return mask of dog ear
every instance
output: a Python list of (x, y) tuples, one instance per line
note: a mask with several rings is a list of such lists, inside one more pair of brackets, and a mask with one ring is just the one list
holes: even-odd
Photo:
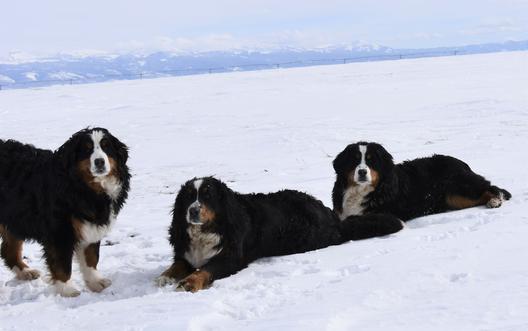
[(393, 157), (382, 145), (375, 143), (374, 144), (375, 148), (375, 152), (377, 157), (381, 162), (382, 168), (382, 172), (386, 174), (387, 174), (392, 170), (394, 166)]
[(337, 174), (341, 174), (345, 171), (347, 164), (349, 160), (350, 152), (352, 148), (353, 144), (347, 146), (344, 150), (337, 155), (333, 162), (333, 167), (336, 173)]
[(129, 156), (128, 153), (128, 147), (118, 139), (114, 136), (112, 134), (108, 133), (108, 134), (111, 138), (112, 144), (121, 162), (124, 164), (127, 162)]
[(116, 140), (118, 144), (118, 148), (117, 151), (119, 156), (123, 163), (126, 163), (128, 159), (129, 155), (128, 154), (128, 147), (117, 139)]
[(59, 163), (63, 170), (71, 174), (74, 170), (77, 152), (78, 146), (79, 145), (81, 136), (84, 131), (85, 130), (81, 130), (73, 135), (61, 146), (55, 151), (55, 155), (56, 159)]
[(244, 238), (249, 229), (250, 217), (245, 211), (244, 207), (240, 204), (236, 197), (236, 193), (229, 188), (224, 183), (220, 183), (222, 187), (222, 203), (224, 211), (223, 216), (224, 221), (222, 225), (224, 228), (224, 234), (232, 239), (226, 242), (232, 245), (231, 249), (238, 255), (241, 257), (243, 256), (243, 248)]

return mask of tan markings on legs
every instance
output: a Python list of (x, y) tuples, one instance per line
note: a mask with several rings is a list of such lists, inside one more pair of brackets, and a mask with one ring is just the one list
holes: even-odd
[(176, 261), (156, 279), (157, 285), (161, 287), (167, 285), (172, 284), (186, 277), (193, 271), (191, 267), (187, 262), (182, 260)]
[(479, 199), (473, 199), (458, 195), (448, 195), (446, 198), (446, 202), (449, 207), (453, 209), (463, 209), (486, 204), (492, 199), (496, 196), (486, 190)]
[(98, 242), (83, 247), (80, 243), (76, 248), (76, 253), (77, 259), (79, 263), (79, 268), (87, 287), (94, 292), (100, 292), (111, 285), (112, 281), (109, 279), (102, 277), (96, 269), (99, 259), (99, 251), (100, 243)]
[(83, 222), (80, 220), (76, 218), (72, 218), (72, 220), (71, 220), (74, 233), (75, 237), (76, 237), (77, 241), (81, 242), (84, 239), (82, 235)]
[(196, 292), (203, 289), (207, 288), (211, 285), (212, 281), (212, 277), (210, 273), (204, 270), (199, 270), (194, 272), (190, 275), (184, 279), (178, 284), (177, 289), (182, 290), (193, 292)]
[(181, 279), (182, 279), (189, 275), (192, 271), (190, 266), (184, 261), (179, 260), (173, 263), (167, 270), (162, 273), (162, 275), (170, 278)]
[[(66, 254), (61, 254), (56, 248), (50, 245), (45, 245), (44, 248), (46, 257), (46, 261), (51, 274), (52, 281), (59, 281), (66, 282), (70, 279), (71, 275), (71, 261), (62, 261), (66, 257), (60, 256)], [(67, 268), (69, 264), (70, 268)]]
[(70, 279), (71, 275), (71, 266), (73, 251), (62, 251), (52, 245), (46, 244), (44, 248), (47, 264), (51, 274), (51, 279), (57, 293), (64, 297), (74, 297), (80, 295), (80, 291), (71, 285)]
[(22, 280), (31, 280), (36, 279), (41, 275), (37, 270), (31, 269), (28, 266), (23, 260), (22, 258), (23, 240), (18, 239), (6, 230), (5, 227), (0, 227), (0, 234), (2, 238), (2, 243), (0, 249), (2, 258), (4, 259), (6, 265), (16, 273), (16, 278)]
[(99, 260), (99, 245), (97, 242), (96, 244), (92, 244), (85, 248), (84, 251), (85, 258), (86, 264), (87, 266), (92, 268), (97, 269), (97, 265)]

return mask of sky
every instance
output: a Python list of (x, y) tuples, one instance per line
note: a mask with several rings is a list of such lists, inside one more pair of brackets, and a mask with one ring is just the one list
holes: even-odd
[(528, 0), (461, 0), (425, 1), (403, 0), (281, 0), (223, 0), (198, 0), (188, 1), (152, 0), (148, 1), (128, 0), (98, 0), (82, 1), (60, 0), (0, 0), (0, 21), (3, 28), (0, 37), (0, 57), (12, 54), (32, 54), (120, 52), (169, 50), (174, 51), (197, 51), (239, 49), (268, 49), (282, 46), (312, 48), (340, 44), (352, 44), (357, 42), (387, 46), (395, 48), (423, 48), (441, 46), (456, 46), (481, 43), (528, 39)]

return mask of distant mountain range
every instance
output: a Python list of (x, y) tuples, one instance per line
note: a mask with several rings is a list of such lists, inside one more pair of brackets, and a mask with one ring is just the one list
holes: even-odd
[(266, 51), (215, 51), (195, 53), (169, 52), (158, 52), (147, 54), (136, 54), (132, 53), (116, 55), (105, 54), (85, 55), (60, 55), (52, 57), (33, 59), (21, 59), (14, 57), (0, 62), (0, 88), (19, 88), (68, 83), (73, 84), (124, 79), (132, 79), (220, 72), (256, 70), (281, 67), (295, 67), (327, 64), (438, 56), (528, 50), (528, 40), (452, 47), (444, 47), (424, 49), (397, 49), (381, 46), (357, 44), (336, 46), (317, 49), (305, 49), (285, 48)]

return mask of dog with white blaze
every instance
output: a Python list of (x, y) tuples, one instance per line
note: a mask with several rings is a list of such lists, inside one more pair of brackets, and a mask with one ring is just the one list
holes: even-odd
[(336, 177), (332, 195), (334, 210), (342, 220), (352, 215), (363, 215), (371, 213), (388, 213), (396, 216), (405, 221), (421, 216), (484, 205), (490, 208), (500, 207), (504, 201), (510, 199), (511, 195), (508, 191), (493, 185), (483, 177), (473, 172), (467, 164), (451, 156), (439, 155), (411, 160), (395, 165), (392, 156), (380, 144), (369, 142), (358, 142), (347, 146), (333, 161)]
[(24, 240), (33, 240), (42, 244), (47, 265), (51, 274), (51, 280), (58, 294), (69, 297), (77, 296), (81, 293), (70, 284), (73, 256), (77, 258), (80, 270), (87, 286), (92, 291), (99, 292), (110, 286), (111, 281), (101, 276), (97, 270), (99, 255), (100, 241), (109, 232), (126, 200), (129, 190), (130, 174), (127, 166), (128, 152), (127, 146), (120, 141), (104, 128), (87, 128), (76, 133), (65, 143), (55, 151), (41, 149), (12, 140), (0, 140), (0, 233), (2, 240), (0, 252), (5, 264), (16, 274), (16, 278), (23, 280), (37, 279), (41, 273), (31, 268), (22, 260), (22, 249)]
[(353, 216), (341, 222), (335, 213), (313, 197), (305, 193), (291, 190), (284, 190), (267, 194), (258, 193), (242, 194), (233, 191), (218, 179), (211, 177), (191, 179), (182, 186), (175, 200), (169, 240), (173, 248), (173, 263), (156, 281), (161, 286), (177, 282), (176, 289), (194, 292), (207, 288), (217, 279), (224, 278), (241, 270), (254, 260), (264, 257), (301, 253), (333, 245), (341, 244), (350, 240), (356, 240), (391, 234), (403, 228), (402, 222), (395, 217), (388, 215)]

